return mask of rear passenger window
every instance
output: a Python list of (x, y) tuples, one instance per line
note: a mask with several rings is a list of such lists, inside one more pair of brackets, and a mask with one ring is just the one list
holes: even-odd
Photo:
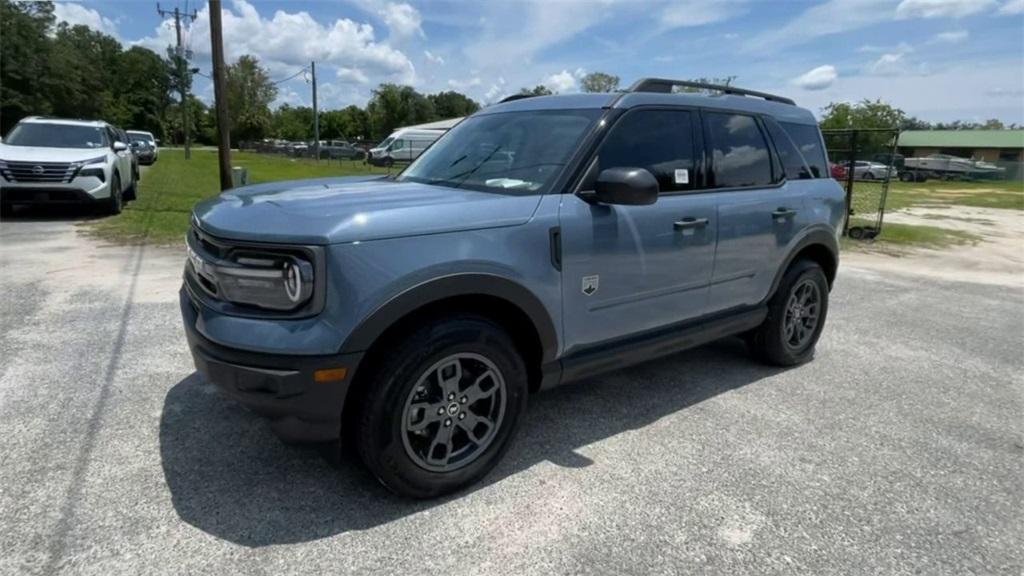
[(692, 117), (690, 112), (682, 110), (637, 110), (626, 114), (614, 127), (598, 154), (598, 170), (620, 167), (644, 167), (656, 177), (661, 193), (694, 189), (694, 153)]
[(772, 185), (772, 165), (766, 141), (754, 117), (740, 114), (714, 113), (704, 113), (706, 131), (709, 139), (708, 146), (712, 159), (710, 186), (714, 188), (728, 188)]
[(828, 177), (829, 175), (820, 133), (817, 126), (788, 123), (780, 123), (795, 145), (800, 152), (815, 178)]
[(776, 123), (770, 120), (765, 123), (783, 166), (787, 179), (791, 180), (808, 179), (814, 178), (803, 157), (785, 131)]

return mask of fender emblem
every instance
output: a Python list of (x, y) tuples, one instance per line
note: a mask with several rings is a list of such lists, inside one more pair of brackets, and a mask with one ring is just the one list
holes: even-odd
[(592, 275), (590, 276), (586, 276), (582, 278), (582, 284), (581, 288), (583, 293), (588, 296), (590, 296), (597, 292), (599, 285), (599, 275)]

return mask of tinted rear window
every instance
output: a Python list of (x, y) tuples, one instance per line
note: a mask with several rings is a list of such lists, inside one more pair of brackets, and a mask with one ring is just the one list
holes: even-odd
[(761, 186), (773, 186), (772, 165), (766, 140), (753, 116), (738, 114), (716, 113), (705, 113), (704, 116), (712, 159), (711, 187), (718, 188)]
[(813, 174), (815, 178), (827, 177), (829, 174), (825, 155), (819, 130), (817, 126), (788, 123), (780, 123), (795, 145)]
[(773, 141), (780, 160), (788, 180), (810, 179), (814, 178), (802, 155), (784, 129), (769, 119), (766, 124), (770, 136)]

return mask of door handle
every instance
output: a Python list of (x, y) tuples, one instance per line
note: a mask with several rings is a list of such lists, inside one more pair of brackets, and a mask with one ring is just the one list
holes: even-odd
[(772, 219), (781, 219), (795, 215), (797, 211), (783, 207), (779, 207), (774, 211), (772, 213)]
[(700, 228), (704, 228), (709, 222), (708, 218), (700, 218), (686, 217), (673, 223), (674, 229), (679, 230), (693, 229)]

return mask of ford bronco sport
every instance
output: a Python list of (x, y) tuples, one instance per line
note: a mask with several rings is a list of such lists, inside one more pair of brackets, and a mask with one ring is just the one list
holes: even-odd
[[(523, 418), (529, 393), (733, 335), (743, 336), (756, 358), (785, 367), (810, 360), (826, 319), (829, 291), (836, 274), (845, 195), (830, 175), (822, 139), (812, 114), (786, 98), (735, 88), (647, 78), (621, 94), (587, 94), (506, 99), (463, 120), (399, 175), (279, 182), (238, 188), (196, 206), (187, 240), (188, 258), (179, 302), (196, 370), (234, 399), (271, 418), (275, 431), (286, 441), (351, 442), (374, 475), (391, 490), (414, 497), (433, 497), (479, 481), (501, 459)], [(680, 86), (694, 86), (715, 94), (678, 93)]]

